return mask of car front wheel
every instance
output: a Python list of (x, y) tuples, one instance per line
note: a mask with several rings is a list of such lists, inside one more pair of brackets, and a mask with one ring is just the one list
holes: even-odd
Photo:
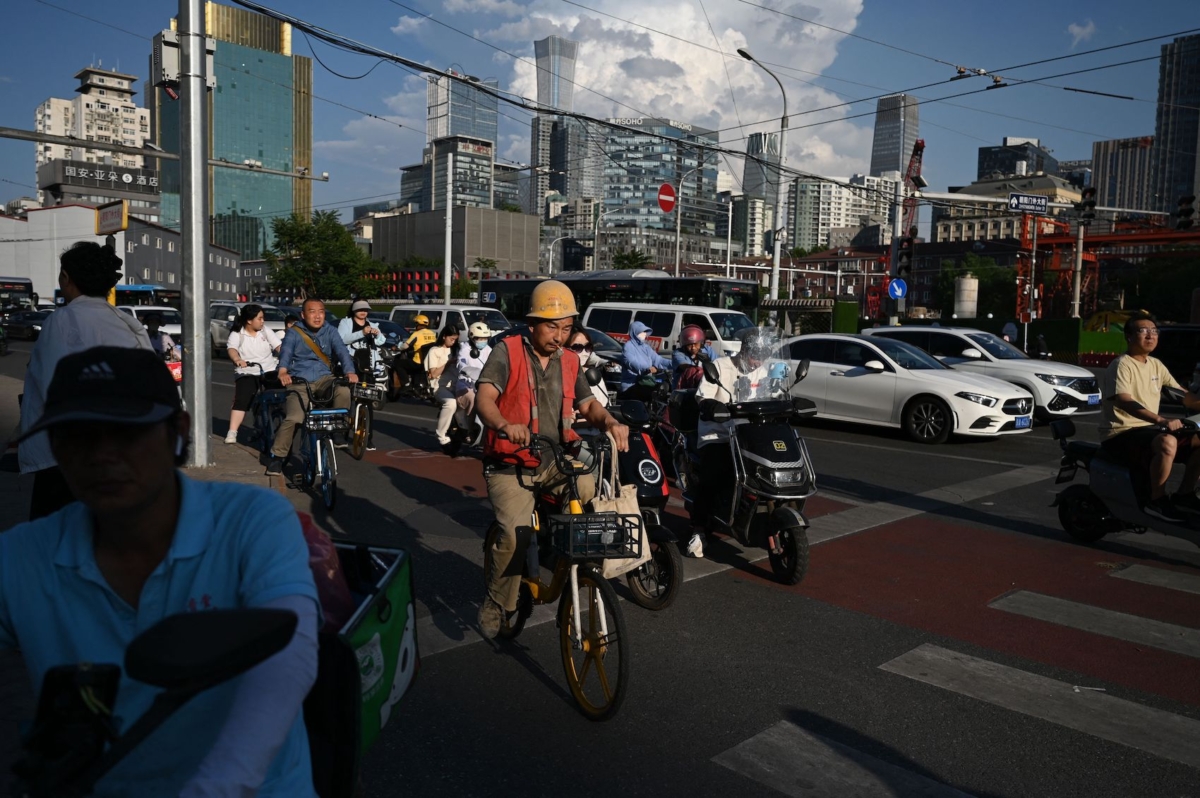
[(907, 436), (915, 442), (927, 444), (939, 444), (947, 441), (952, 431), (953, 417), (949, 408), (942, 400), (932, 396), (918, 396), (911, 401), (905, 409), (903, 416), (903, 429)]

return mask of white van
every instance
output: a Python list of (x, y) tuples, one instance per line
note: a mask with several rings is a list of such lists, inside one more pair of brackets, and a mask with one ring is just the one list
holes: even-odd
[(182, 318), (179, 310), (168, 306), (139, 306), (119, 305), (116, 310), (128, 313), (145, 326), (145, 317), (151, 314), (158, 315), (161, 320), (160, 329), (178, 343), (182, 343)]
[(464, 305), (427, 304), (425, 305), (398, 305), (392, 308), (389, 320), (403, 327), (411, 332), (415, 327), (414, 318), (418, 315), (425, 315), (430, 320), (430, 328), (436, 331), (443, 329), (448, 323), (452, 323), (462, 331), (468, 330), (470, 325), (482, 321), (495, 333), (508, 329), (512, 325), (501, 312), (493, 308), (478, 306)]
[(681, 329), (692, 324), (702, 327), (708, 340), (718, 355), (732, 355), (740, 349), (740, 343), (735, 337), (738, 332), (755, 325), (743, 312), (707, 307), (612, 302), (591, 304), (583, 316), (583, 326), (601, 331), (620, 341), (627, 341), (629, 328), (633, 321), (640, 321), (651, 329), (651, 335), (646, 339), (662, 354), (668, 357), (676, 346)]

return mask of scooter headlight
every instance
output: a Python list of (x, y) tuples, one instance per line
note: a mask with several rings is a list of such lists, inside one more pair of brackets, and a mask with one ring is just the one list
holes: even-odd
[(778, 488), (790, 487), (803, 484), (807, 481), (807, 470), (802, 467), (791, 469), (775, 469), (759, 466), (757, 470), (758, 478), (767, 485)]

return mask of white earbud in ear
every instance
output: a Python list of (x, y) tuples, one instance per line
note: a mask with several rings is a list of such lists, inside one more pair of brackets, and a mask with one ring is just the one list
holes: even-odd
[(175, 456), (177, 457), (182, 456), (185, 444), (184, 436), (178, 436), (175, 449)]

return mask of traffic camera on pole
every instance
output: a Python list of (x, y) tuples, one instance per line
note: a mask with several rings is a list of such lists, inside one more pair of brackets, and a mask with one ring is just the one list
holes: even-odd
[(1195, 210), (1193, 206), (1196, 199), (1195, 195), (1186, 195), (1179, 198), (1178, 205), (1175, 215), (1176, 219), (1175, 227), (1179, 230), (1186, 230), (1191, 228), (1194, 222), (1193, 217)]
[(1080, 215), (1080, 225), (1088, 225), (1092, 221), (1096, 219), (1096, 189), (1093, 187), (1083, 188), (1080, 202), (1075, 205)]

